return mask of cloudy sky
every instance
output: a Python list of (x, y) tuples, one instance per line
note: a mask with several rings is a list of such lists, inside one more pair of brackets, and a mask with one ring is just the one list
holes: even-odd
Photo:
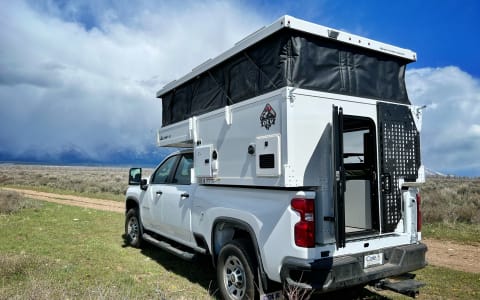
[(71, 149), (101, 161), (106, 154), (121, 149), (142, 153), (154, 146), (155, 130), (161, 125), (161, 103), (154, 95), (163, 85), (183, 75), (202, 62), (221, 53), (248, 34), (286, 14), (417, 51), (418, 61), (408, 66), (407, 83), (412, 103), (426, 106), (422, 136), (423, 162), (428, 168), (445, 173), (480, 176), (480, 54), (480, 1), (474, 1), (391, 1), (212, 1), (105, 1), (85, 0), (65, 1), (46, 0), (16, 1), (0, 0), (0, 133), (0, 154), (15, 154), (30, 153), (55, 155)]

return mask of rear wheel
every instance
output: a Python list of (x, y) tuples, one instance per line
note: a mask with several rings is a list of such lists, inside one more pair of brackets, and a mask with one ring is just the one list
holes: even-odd
[(221, 294), (224, 299), (238, 300), (243, 299), (255, 299), (255, 276), (256, 264), (251, 250), (246, 241), (242, 240), (233, 240), (224, 246), (220, 251), (217, 262), (217, 281)]
[(127, 243), (133, 247), (140, 248), (142, 244), (142, 236), (141, 238), (142, 231), (141, 227), (142, 227), (140, 220), (138, 210), (135, 208), (133, 208), (128, 211), (126, 215), (125, 228), (125, 234)]

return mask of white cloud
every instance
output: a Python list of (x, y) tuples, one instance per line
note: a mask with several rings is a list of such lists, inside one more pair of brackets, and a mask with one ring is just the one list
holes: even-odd
[(424, 113), (424, 124), (422, 128), (422, 147), (423, 161), (428, 168), (449, 173), (480, 176), (480, 157), (478, 153), (480, 149), (480, 80), (471, 76), (456, 67), (445, 67), (443, 68), (425, 68), (408, 70), (406, 77), (410, 98), (414, 104), (422, 105), (426, 104), (427, 108)]
[(472, 125), (471, 125), (469, 129), (469, 133), (471, 134), (472, 138), (475, 137), (479, 137), (480, 139), (480, 125), (478, 124), (474, 124)]
[(106, 150), (125, 148), (136, 148), (139, 152), (155, 141), (155, 130), (161, 125), (161, 101), (155, 98), (155, 92), (165, 84), (183, 75), (197, 65), (227, 49), (240, 39), (265, 24), (258, 15), (237, 4), (216, 1), (159, 3), (153, 0), (140, 3), (128, 2), (107, 5), (97, 1), (70, 1), (65, 4), (49, 1), (24, 2), (20, 1), (1, 1), (0, 6), (0, 92), (0, 152), (43, 151), (57, 153), (66, 148), (76, 148), (100, 159)]

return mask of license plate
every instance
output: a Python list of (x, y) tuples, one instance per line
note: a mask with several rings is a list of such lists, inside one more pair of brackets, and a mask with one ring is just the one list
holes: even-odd
[(364, 256), (364, 268), (366, 268), (374, 266), (383, 264), (383, 253), (379, 253), (375, 254), (372, 254)]
[(282, 291), (276, 291), (267, 294), (261, 295), (260, 298), (262, 300), (282, 300), (284, 299)]

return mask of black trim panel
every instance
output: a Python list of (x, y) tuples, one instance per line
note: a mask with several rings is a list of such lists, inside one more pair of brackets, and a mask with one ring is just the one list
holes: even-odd
[[(282, 281), (286, 281), (291, 284), (307, 288), (312, 288), (324, 292), (362, 285), (374, 281), (388, 277), (399, 275), (420, 269), (426, 266), (425, 254), (427, 250), (426, 245), (420, 243), (382, 249), (378, 251), (360, 253), (356, 254), (337, 257), (331, 257), (313, 261), (314, 262), (291, 257), (285, 259), (282, 266), (281, 273)], [(382, 252), (384, 256), (384, 265), (363, 269), (363, 257), (368, 254), (378, 253)]]
[(230, 105), (285, 87), (291, 87), (380, 100), (410, 105), (404, 79), (406, 66), (410, 60), (343, 43), (335, 40), (317, 36), (288, 28), (284, 28), (256, 43), (239, 53), (228, 58), (186, 82), (157, 96), (162, 98), (162, 127)]

